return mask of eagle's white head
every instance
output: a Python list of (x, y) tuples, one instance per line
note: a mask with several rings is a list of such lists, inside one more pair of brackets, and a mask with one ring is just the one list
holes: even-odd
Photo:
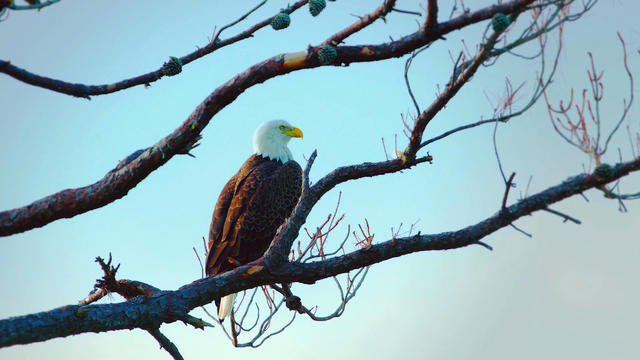
[(255, 130), (253, 137), (253, 147), (256, 154), (275, 160), (279, 160), (283, 163), (293, 159), (292, 153), (287, 146), (292, 137), (304, 138), (301, 130), (291, 125), (286, 121), (282, 120), (272, 120), (263, 123)]

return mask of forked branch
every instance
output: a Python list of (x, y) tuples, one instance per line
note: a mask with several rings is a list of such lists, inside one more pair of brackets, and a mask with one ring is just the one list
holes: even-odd
[[(151, 72), (109, 84), (97, 85), (90, 85), (68, 82), (39, 75), (14, 65), (5, 60), (0, 60), (0, 71), (18, 80), (32, 85), (68, 95), (90, 99), (91, 96), (104, 95), (141, 85), (148, 85), (167, 75), (161, 67)], [(249, 38), (257, 31), (269, 25), (273, 18), (272, 16), (257, 23), (238, 34), (225, 39), (219, 38), (223, 30), (236, 25), (267, 2), (263, 1), (244, 14), (238, 19), (220, 28), (206, 45), (188, 54), (178, 58), (182, 67), (219, 49)], [(295, 11), (306, 4), (309, 0), (299, 0), (290, 6), (290, 12)], [(53, 0), (43, 4), (50, 5), (60, 0)]]
[[(97, 332), (144, 327), (155, 324), (172, 322), (185, 315), (192, 309), (209, 303), (215, 299), (228, 294), (267, 284), (300, 282), (311, 283), (316, 281), (414, 252), (453, 249), (471, 245), (522, 217), (543, 209), (552, 204), (590, 189), (600, 187), (640, 169), (640, 158), (612, 166), (602, 164), (591, 174), (579, 174), (557, 185), (521, 200), (516, 203), (478, 223), (456, 231), (430, 235), (417, 235), (401, 238), (396, 238), (336, 257), (311, 263), (285, 262), (277, 267), (266, 270), (269, 265), (263, 257), (252, 263), (241, 266), (232, 271), (196, 281), (177, 290), (164, 292), (146, 297), (142, 301), (135, 298), (123, 303), (80, 306), (71, 305), (45, 312), (0, 320), (0, 347), (29, 343), (86, 332)], [(302, 223), (290, 221), (288, 227), (300, 227)]]
[[(295, 71), (323, 66), (319, 61), (316, 47), (297, 53), (281, 54), (265, 60), (240, 73), (219, 87), (206, 98), (178, 128), (131, 160), (127, 165), (115, 171), (107, 173), (102, 179), (92, 185), (81, 188), (65, 190), (37, 201), (29, 205), (0, 213), (0, 236), (6, 236), (42, 226), (59, 219), (71, 217), (106, 205), (122, 197), (151, 173), (195, 142), (215, 114), (232, 102), (247, 89), (266, 80)], [(404, 55), (442, 37), (447, 33), (490, 18), (498, 12), (507, 13), (517, 11), (534, 2), (534, 0), (513, 0), (502, 4), (494, 5), (465, 14), (440, 24), (436, 31), (427, 32), (422, 29), (399, 40), (375, 45), (339, 46), (334, 64), (348, 64), (354, 62), (367, 62), (387, 59)], [(420, 143), (413, 141), (409, 153), (415, 154)]]

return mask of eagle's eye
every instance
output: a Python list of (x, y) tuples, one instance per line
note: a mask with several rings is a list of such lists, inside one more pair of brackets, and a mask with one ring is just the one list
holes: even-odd
[(286, 126), (284, 125), (280, 125), (279, 128), (281, 131), (285, 131), (286, 130)]

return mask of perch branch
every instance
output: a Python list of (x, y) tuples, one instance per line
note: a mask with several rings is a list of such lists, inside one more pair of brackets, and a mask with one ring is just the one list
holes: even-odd
[[(162, 292), (146, 297), (137, 297), (122, 303), (80, 306), (71, 305), (44, 312), (0, 320), (0, 347), (34, 342), (88, 332), (99, 332), (123, 329), (149, 328), (161, 323), (170, 323), (197, 307), (211, 302), (215, 299), (225, 295), (262, 285), (293, 282), (312, 283), (316, 281), (414, 252), (453, 249), (471, 245), (522, 217), (546, 208), (550, 205), (593, 188), (598, 188), (640, 169), (640, 157), (632, 161), (612, 165), (602, 164), (591, 174), (579, 174), (559, 184), (528, 197), (477, 223), (456, 231), (430, 235), (417, 235), (389, 240), (344, 255), (310, 263), (286, 262), (275, 268), (264, 271), (268, 264), (264, 257), (228, 272), (195, 281), (175, 291)], [(290, 220), (286, 227), (299, 229), (305, 218)], [(285, 230), (281, 234), (293, 234)], [(325, 186), (318, 182), (315, 186)]]

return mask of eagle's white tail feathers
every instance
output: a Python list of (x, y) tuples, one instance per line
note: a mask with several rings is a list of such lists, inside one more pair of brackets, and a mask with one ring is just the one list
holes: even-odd
[(224, 298), (221, 298), (219, 307), (218, 312), (219, 319), (222, 320), (230, 314), (233, 308), (234, 303), (235, 301), (236, 295), (235, 293), (222, 297)]

